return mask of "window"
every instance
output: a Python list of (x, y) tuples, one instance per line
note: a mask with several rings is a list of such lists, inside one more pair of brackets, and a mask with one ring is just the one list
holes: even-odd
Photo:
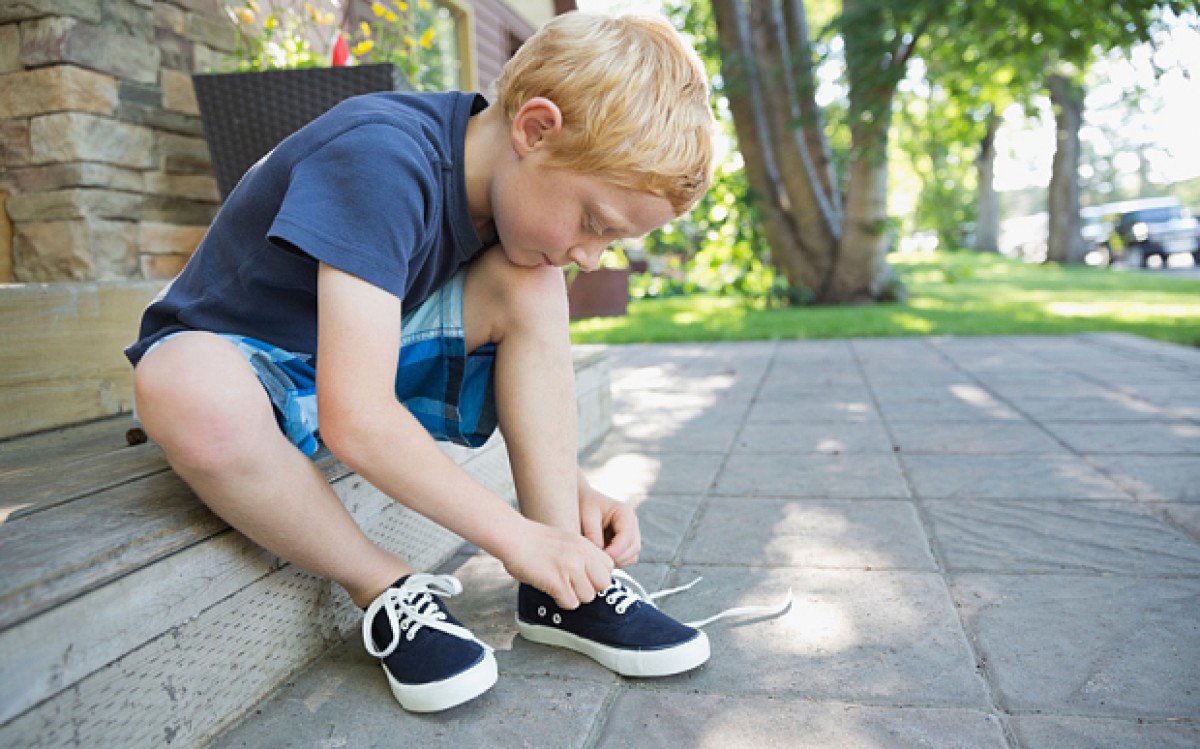
[(428, 40), (428, 46), (420, 45), (415, 60), (415, 70), (408, 71), (417, 90), (473, 90), (477, 85), (474, 61), (473, 20), (470, 6), (458, 0), (431, 0), (415, 4), (417, 27), (433, 31)]

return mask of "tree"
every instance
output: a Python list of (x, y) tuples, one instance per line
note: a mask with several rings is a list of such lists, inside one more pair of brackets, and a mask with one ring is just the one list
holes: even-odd
[(721, 55), (721, 73), (749, 183), (753, 189), (775, 264), (794, 289), (808, 290), (816, 302), (833, 303), (878, 299), (888, 288), (887, 144), (893, 96), (923, 25), (920, 1), (904, 4), (882, 0), (843, 0), (836, 26), (845, 40), (845, 65), (849, 92), (847, 118), (851, 145), (844, 180), (836, 174), (823, 109), (817, 105), (812, 40), (804, 0), (711, 0)]
[[(1096, 57), (1114, 50), (1128, 50), (1138, 43), (1153, 43), (1174, 17), (1189, 13), (1193, 16), (1200, 5), (1196, 0), (1049, 0), (1032, 2), (994, 0), (967, 4), (964, 29), (985, 30), (982, 35), (968, 34), (988, 57), (1005, 60), (1021, 74), (1016, 81), (1047, 91), (1054, 111), (1056, 127), (1056, 147), (1049, 190), (1049, 219), (1048, 260), (1061, 262), (1081, 262), (1085, 249), (1080, 234), (1080, 132), (1083, 122), (1084, 76)], [(999, 35), (988, 29), (1005, 31)]]

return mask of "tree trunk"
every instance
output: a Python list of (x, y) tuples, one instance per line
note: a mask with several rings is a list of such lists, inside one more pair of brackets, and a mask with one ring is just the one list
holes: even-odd
[[(887, 171), (886, 158), (888, 114), (895, 82), (881, 83), (868, 74), (857, 79), (870, 81), (866, 87), (851, 86), (851, 97), (865, 96), (874, 114), (856, 125), (852, 137), (854, 150), (844, 207), (837, 192), (827, 136), (819, 129), (822, 118), (813, 98), (815, 87), (802, 0), (711, 0), (722, 54), (722, 75), (748, 179), (757, 198), (773, 260), (793, 289), (807, 289), (818, 303), (860, 302), (877, 298), (887, 264)], [(859, 56), (860, 72), (880, 68), (880, 58), (868, 44), (869, 52)]]
[(793, 288), (818, 289), (827, 273), (832, 248), (817, 246), (811, 239), (802, 236), (793, 211), (793, 206), (781, 179), (775, 147), (770, 136), (766, 107), (773, 103), (764, 93), (760, 74), (751, 51), (750, 23), (742, 0), (713, 0), (712, 4), (722, 53), (722, 74), (748, 179), (759, 209), (774, 264)]
[(995, 139), (1000, 120), (994, 110), (989, 113), (986, 133), (981, 142), (980, 151), (977, 161), (978, 182), (977, 193), (977, 218), (975, 238), (975, 249), (982, 252), (998, 252), (999, 221), (999, 206), (998, 197), (994, 184), (994, 173), (996, 154)]
[(1053, 74), (1047, 78), (1051, 101), (1055, 112), (1057, 142), (1053, 162), (1049, 194), (1049, 215), (1048, 260), (1063, 263), (1082, 263), (1085, 249), (1081, 234), (1079, 177), (1078, 173), (1081, 148), (1079, 134), (1082, 122), (1082, 105), (1083, 93), (1079, 86), (1061, 75)]
[(852, 139), (856, 155), (851, 159), (840, 250), (836, 267), (828, 282), (824, 297), (852, 303), (876, 297), (876, 284), (887, 269), (886, 255), (888, 250), (887, 219), (887, 162), (885, 156), (888, 136), (887, 121), (854, 128)]

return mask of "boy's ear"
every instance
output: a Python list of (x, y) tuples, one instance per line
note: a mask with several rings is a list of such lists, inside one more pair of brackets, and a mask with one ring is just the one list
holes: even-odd
[(537, 149), (548, 139), (562, 130), (562, 113), (556, 104), (543, 97), (534, 97), (525, 103), (518, 111), (513, 120), (511, 131), (512, 144), (518, 155), (525, 155)]

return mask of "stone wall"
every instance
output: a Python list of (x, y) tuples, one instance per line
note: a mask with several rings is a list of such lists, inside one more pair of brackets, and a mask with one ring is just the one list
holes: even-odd
[(233, 28), (224, 16), (220, 0), (3, 0), (0, 4), (0, 282), (91, 281), (170, 278), (176, 274), (196, 246), (217, 209), (219, 199), (190, 81), (190, 71), (214, 69), (233, 45)]

